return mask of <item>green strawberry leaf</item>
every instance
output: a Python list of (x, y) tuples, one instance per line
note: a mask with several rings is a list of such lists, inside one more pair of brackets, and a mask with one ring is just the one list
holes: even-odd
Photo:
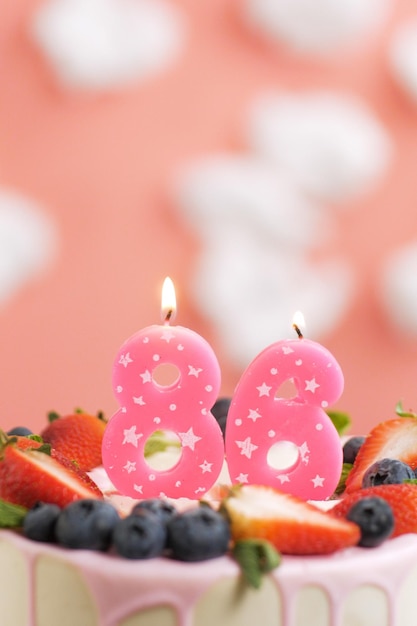
[(265, 540), (259, 539), (247, 539), (243, 540), (238, 540), (235, 544), (232, 550), (232, 555), (238, 563), (241, 569), (244, 578), (249, 585), (257, 589), (261, 586), (262, 580), (262, 575), (267, 573), (278, 567), (281, 561), (281, 557), (271, 543)]
[(55, 411), (50, 411), (47, 415), (48, 422), (51, 423), (54, 421), (55, 421), (60, 418), (60, 414)]
[(405, 411), (402, 406), (402, 401), (398, 401), (395, 410), (397, 415), (401, 417), (410, 417), (417, 418), (417, 414), (411, 411)]
[(346, 480), (353, 466), (353, 464), (347, 463), (343, 463), (342, 468), (341, 476), (340, 477), (339, 482), (334, 493), (335, 497), (340, 495), (344, 492)]
[(41, 436), (36, 434), (31, 434), (33, 435), (27, 435), (26, 438), (39, 443), (43, 443), (43, 440)]
[(23, 526), (23, 521), (27, 513), (27, 509), (18, 505), (12, 504), (0, 499), (0, 528), (14, 528)]
[(339, 435), (343, 435), (348, 430), (351, 425), (351, 419), (349, 415), (343, 412), (337, 411), (329, 410), (326, 412), (336, 429)]
[(158, 452), (163, 452), (171, 447), (182, 447), (179, 441), (167, 438), (163, 430), (158, 430), (151, 435), (146, 442), (144, 450), (144, 454), (145, 458), (150, 456)]

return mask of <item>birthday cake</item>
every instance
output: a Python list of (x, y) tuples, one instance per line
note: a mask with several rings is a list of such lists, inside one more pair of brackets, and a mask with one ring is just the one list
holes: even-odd
[[(86, 457), (79, 456), (77, 466), (70, 466), (61, 451), (63, 438), (68, 455), (75, 445), (75, 457), (84, 447), (69, 441), (85, 416), (78, 414), (65, 426), (66, 417), (56, 421), (63, 424), (64, 439), (60, 434), (47, 455), (42, 442), (24, 437), (3, 437), (0, 467), (0, 518), (16, 528), (0, 530), (0, 588), (1, 626), (74, 626), (251, 626), (258, 621), (265, 626), (415, 626), (414, 603), (417, 573), (417, 487), (404, 481), (412, 481), (417, 420), (408, 414), (382, 423), (369, 434), (353, 461), (339, 499), (323, 503), (309, 503), (273, 488), (254, 485), (213, 488), (207, 495), (204, 507), (185, 499), (175, 502), (164, 499), (136, 502), (113, 492), (101, 467), (86, 475), (80, 467), (92, 463), (95, 433)], [(152, 502), (147, 519), (152, 528), (140, 526), (142, 540), (138, 552), (135, 541), (117, 542), (115, 527), (133, 516), (142, 519), (138, 511), (128, 513), (129, 509)], [(393, 516), (392, 521), (376, 516), (370, 529), (348, 514), (356, 503), (370, 500), (384, 500)], [(163, 524), (168, 528), (195, 510), (207, 526), (194, 531), (177, 524), (180, 536), (171, 529), (170, 541), (164, 540), (154, 555), (148, 545), (160, 541), (152, 529)], [(100, 509), (101, 505), (116, 508), (95, 526), (78, 526), (79, 517)], [(75, 503), (78, 519), (69, 515)], [(39, 506), (38, 499), (56, 504)], [(396, 461), (387, 467), (386, 457)], [(219, 481), (228, 480), (223, 472)]]

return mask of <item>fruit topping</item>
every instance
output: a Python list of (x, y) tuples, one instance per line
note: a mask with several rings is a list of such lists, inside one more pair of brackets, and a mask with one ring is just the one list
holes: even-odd
[(218, 557), (226, 553), (229, 547), (230, 537), (230, 525), (223, 515), (204, 504), (194, 509), (183, 512), (172, 518), (168, 525), (168, 545), (173, 559), (190, 562), (207, 560)]
[[(59, 462), (56, 457), (48, 455), (48, 447), (21, 449), (18, 441), (14, 438), (8, 438), (5, 434), (0, 432), (0, 498), (14, 504), (29, 508), (39, 501), (55, 504), (62, 507), (71, 502), (84, 498), (101, 498), (102, 494), (86, 474), (77, 469), (66, 459)], [(33, 444), (39, 445), (37, 441)]]
[(365, 441), (365, 436), (354, 436), (347, 440), (343, 446), (343, 463), (353, 464), (360, 449)]
[(106, 424), (101, 413), (97, 415), (93, 415), (82, 412), (75, 412), (75, 413), (61, 417), (54, 413), (49, 414), (49, 425), (40, 433), (43, 441), (51, 444), (53, 448), (69, 459), (75, 461), (82, 471), (90, 471), (94, 468), (102, 464), (101, 450), (103, 437)]
[(345, 496), (329, 513), (338, 518), (346, 518), (348, 512), (355, 503), (367, 497), (379, 497), (385, 500), (391, 507), (394, 517), (394, 528), (391, 537), (395, 537), (407, 533), (417, 533), (417, 486), (413, 484), (404, 483), (400, 484), (382, 485), (358, 490), (351, 494)]
[(177, 514), (175, 507), (167, 500), (156, 498), (151, 499), (143, 500), (136, 504), (133, 508), (131, 512), (132, 515), (139, 513), (143, 510), (148, 510), (154, 514), (166, 525), (173, 516)]
[(211, 412), (215, 418), (219, 425), (222, 431), (223, 437), (225, 437), (225, 434), (227, 418), (228, 413), (231, 402), (231, 398), (227, 397), (221, 397), (216, 401), (211, 410)]
[(376, 462), (386, 458), (399, 460), (410, 466), (413, 471), (417, 466), (417, 419), (414, 417), (401, 417), (382, 422), (372, 429), (359, 451), (350, 473), (346, 480), (346, 493), (350, 493), (361, 488), (364, 475), (368, 468)]
[(369, 496), (360, 500), (354, 504), (352, 506), (347, 513), (346, 518), (359, 526), (361, 533), (361, 537), (358, 545), (365, 547), (375, 547), (379, 545), (384, 541), (392, 534), (394, 527), (394, 517), (392, 509), (388, 502), (380, 497), (373, 497)]
[(58, 517), (61, 511), (60, 507), (54, 504), (38, 502), (28, 511), (24, 519), (23, 526), (23, 533), (28, 538), (37, 541), (51, 543), (55, 541), (55, 528)]
[(33, 432), (28, 428), (27, 427), (17, 426), (7, 431), (7, 435), (12, 436), (22, 436), (26, 437), (33, 434)]
[(364, 488), (380, 485), (395, 484), (400, 484), (407, 480), (411, 480), (415, 479), (415, 472), (405, 463), (396, 459), (392, 459), (384, 458), (384, 459), (377, 461), (370, 466), (363, 475), (362, 486)]
[(162, 555), (166, 546), (167, 534), (166, 525), (162, 517), (144, 507), (140, 509), (136, 508), (136, 511), (118, 522), (113, 533), (113, 542), (114, 548), (117, 554), (125, 558), (134, 559), (147, 559)]
[(113, 505), (102, 500), (88, 499), (84, 499), (72, 503), (64, 508), (59, 515), (56, 523), (55, 534), (58, 544), (65, 547), (75, 549), (87, 549), (91, 550), (104, 551), (108, 550), (111, 544), (113, 531), (116, 525), (120, 521), (119, 515)]
[[(246, 485), (232, 489), (222, 505), (230, 519), (232, 536), (235, 541), (254, 538), (268, 540), (276, 549), (285, 554), (302, 555), (325, 554), (357, 544), (361, 535), (358, 526), (345, 520), (338, 520), (313, 505), (293, 496), (265, 486)], [(343, 521), (340, 525), (332, 522)]]

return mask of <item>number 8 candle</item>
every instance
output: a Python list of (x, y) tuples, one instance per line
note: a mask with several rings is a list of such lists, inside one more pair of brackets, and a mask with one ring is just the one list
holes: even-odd
[[(325, 409), (338, 400), (343, 391), (344, 379), (340, 366), (330, 352), (321, 345), (303, 337), (299, 327), (301, 323), (294, 319), (294, 327), (298, 335), (294, 340), (280, 341), (264, 349), (246, 369), (236, 389), (229, 409), (226, 430), (226, 458), (232, 482), (269, 485), (302, 498), (315, 500), (324, 499), (333, 494), (339, 480), (342, 466), (342, 448), (338, 434)], [(273, 447), (282, 449), (286, 446), (292, 450), (291, 461), (283, 465), (273, 461)], [(288, 380), (292, 381), (297, 393), (293, 398), (281, 398), (277, 396), (278, 389)]]
[[(215, 482), (221, 470), (224, 458), (224, 445), (221, 430), (210, 411), (217, 397), (220, 386), (220, 369), (215, 354), (206, 340), (192, 330), (179, 326), (169, 326), (175, 311), (175, 291), (171, 280), (167, 278), (164, 283), (162, 297), (162, 313), (165, 324), (149, 326), (137, 332), (122, 345), (116, 357), (113, 370), (113, 388), (121, 408), (111, 418), (106, 428), (102, 446), (103, 463), (111, 481), (122, 494), (137, 498), (147, 498), (160, 496), (197, 498), (206, 492)], [(181, 457), (174, 466), (164, 471), (157, 471), (147, 463), (144, 453), (146, 442), (156, 430), (171, 431), (177, 436), (181, 444)], [(176, 381), (166, 385), (158, 383), (155, 370), (162, 365), (174, 367), (177, 375)]]

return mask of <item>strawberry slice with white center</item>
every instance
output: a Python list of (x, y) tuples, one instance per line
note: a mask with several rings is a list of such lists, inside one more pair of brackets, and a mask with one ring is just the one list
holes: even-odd
[(0, 454), (0, 498), (14, 504), (29, 508), (39, 501), (56, 504), (61, 507), (79, 499), (92, 498), (97, 499), (103, 496), (95, 485), (89, 484), (89, 480), (84, 481), (78, 469), (72, 469), (69, 463), (65, 466), (47, 453), (32, 449), (21, 450), (11, 441), (6, 441), (2, 438)]
[(414, 471), (417, 467), (417, 419), (414, 417), (401, 417), (382, 422), (372, 429), (360, 449), (355, 460), (353, 467), (346, 480), (346, 493), (351, 493), (362, 487), (363, 476), (369, 467), (374, 463), (385, 458), (395, 459), (408, 464)]
[(357, 544), (360, 537), (360, 531), (358, 526), (346, 520), (335, 518), (311, 504), (291, 495), (279, 491), (270, 487), (254, 485), (246, 485), (231, 490), (231, 494), (223, 501), (222, 506), (230, 519), (232, 536), (235, 541), (243, 539), (263, 539), (269, 541), (280, 553), (295, 555), (318, 555), (331, 553)]

